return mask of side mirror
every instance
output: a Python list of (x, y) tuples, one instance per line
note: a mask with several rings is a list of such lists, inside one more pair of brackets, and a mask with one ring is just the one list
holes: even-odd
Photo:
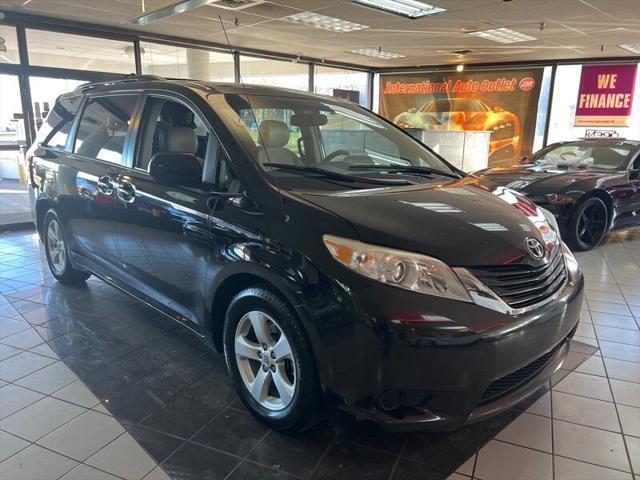
[(196, 156), (192, 154), (182, 153), (156, 153), (151, 159), (149, 167), (149, 172), (154, 179), (159, 183), (166, 185), (179, 186), (195, 186), (201, 184), (202, 178), (202, 170), (200, 162)]
[(495, 106), (493, 110), (495, 111), (493, 112), (502, 112), (505, 110), (501, 107), (497, 106)]
[(409, 113), (416, 113), (417, 111), (418, 110), (414, 107), (410, 108), (406, 111)]

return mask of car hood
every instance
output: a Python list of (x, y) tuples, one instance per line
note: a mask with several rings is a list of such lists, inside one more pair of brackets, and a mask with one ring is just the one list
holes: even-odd
[(525, 193), (543, 193), (547, 192), (554, 193), (560, 192), (562, 189), (578, 182), (588, 181), (616, 173), (614, 172), (606, 172), (588, 171), (583, 169), (561, 168), (555, 166), (521, 165), (506, 167), (497, 167), (483, 170), (475, 173), (481, 180), (487, 182), (491, 185), (499, 185)]
[(513, 263), (540, 264), (527, 255), (524, 249), (525, 238), (535, 237), (551, 250), (557, 245), (555, 233), (550, 230), (543, 214), (530, 200), (500, 186), (490, 192), (475, 178), (470, 176), (459, 181), (439, 184), (327, 193), (323, 192), (293, 192), (305, 200), (341, 216), (353, 226), (361, 241), (388, 247), (426, 254), (440, 259), (453, 266), (499, 265)]

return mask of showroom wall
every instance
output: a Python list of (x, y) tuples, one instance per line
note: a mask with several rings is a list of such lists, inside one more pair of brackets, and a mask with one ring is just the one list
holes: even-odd
[[(484, 104), (491, 121), (474, 118), (478, 128), (497, 128), (491, 139), (506, 137), (516, 120), (520, 130), (519, 139), (506, 149), (513, 153), (502, 161), (510, 161), (555, 141), (583, 137), (587, 129), (574, 127), (573, 122), (582, 64), (569, 64), (495, 65), (490, 68), (469, 66), (462, 72), (457, 72), (453, 65), (420, 70), (406, 69), (398, 71), (365, 69), (360, 66), (332, 64), (323, 60), (303, 59), (272, 53), (233, 50), (221, 46), (170, 38), (146, 37), (133, 31), (107, 30), (103, 27), (80, 24), (67, 26), (19, 17), (8, 17), (0, 25), (0, 35), (5, 41), (0, 57), (0, 178), (4, 192), (15, 187), (17, 193), (11, 193), (12, 205), (23, 205), (21, 213), (14, 215), (2, 214), (0, 226), (11, 222), (30, 221), (25, 189), (12, 184), (26, 181), (19, 168), (26, 146), (31, 143), (38, 128), (60, 94), (74, 88), (83, 82), (116, 78), (133, 73), (236, 83), (241, 78), (244, 83), (277, 86), (345, 98), (370, 108), (394, 121), (404, 113), (420, 109), (431, 100), (440, 98), (437, 92), (385, 96), (385, 85), (390, 82), (408, 83), (487, 80), (495, 82), (502, 78), (516, 78), (518, 92), (500, 92), (496, 87), (490, 92), (455, 92), (454, 96), (480, 99)], [(635, 86), (635, 102), (628, 127), (615, 128), (619, 135), (635, 139), (640, 138), (640, 81)], [(452, 120), (447, 120), (452, 129), (467, 129)], [(494, 147), (506, 143), (493, 141)]]

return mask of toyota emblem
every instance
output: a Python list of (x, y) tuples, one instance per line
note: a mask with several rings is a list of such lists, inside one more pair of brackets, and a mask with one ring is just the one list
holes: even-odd
[(541, 242), (534, 238), (527, 238), (525, 241), (525, 248), (531, 257), (535, 259), (541, 259), (545, 256), (545, 251), (544, 247)]

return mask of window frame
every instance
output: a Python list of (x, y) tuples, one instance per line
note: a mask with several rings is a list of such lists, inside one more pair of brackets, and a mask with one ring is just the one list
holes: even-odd
[[(155, 181), (149, 171), (136, 166), (136, 156), (139, 150), (139, 140), (143, 132), (143, 117), (145, 108), (149, 99), (156, 98), (162, 98), (174, 101), (183, 105), (191, 110), (200, 120), (206, 129), (209, 135), (215, 137), (218, 153), (214, 160), (217, 162), (222, 153), (222, 161), (226, 162), (228, 169), (235, 178), (239, 178), (235, 171), (235, 167), (228, 152), (223, 143), (205, 114), (196, 104), (185, 96), (177, 92), (171, 90), (155, 89), (149, 89), (141, 92), (140, 98), (134, 115), (132, 118), (129, 142), (129, 154), (127, 157), (127, 162), (120, 166), (125, 170), (143, 176), (151, 181)], [(214, 171), (215, 182), (214, 186), (216, 192), (218, 188), (219, 167), (216, 167)]]
[[(125, 166), (129, 160), (132, 154), (131, 149), (132, 136), (137, 119), (143, 93), (141, 90), (119, 90), (121, 91), (99, 92), (86, 94), (79, 108), (66, 144), (65, 151), (77, 158), (97, 162), (104, 165), (121, 168)], [(91, 101), (98, 98), (112, 97), (114, 96), (137, 96), (136, 103), (132, 109), (132, 113), (125, 138), (121, 159), (119, 163), (112, 162), (80, 154), (74, 151), (80, 124), (87, 107)]]

